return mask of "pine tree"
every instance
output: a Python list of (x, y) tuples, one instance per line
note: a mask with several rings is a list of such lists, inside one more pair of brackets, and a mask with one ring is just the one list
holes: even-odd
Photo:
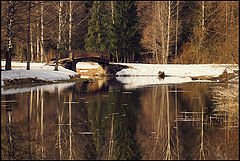
[(109, 26), (111, 22), (111, 20), (105, 7), (104, 1), (94, 1), (93, 8), (92, 6), (91, 13), (91, 19), (89, 20), (88, 27), (88, 32), (85, 39), (85, 49), (87, 50), (104, 51), (108, 52), (109, 50)]
[(132, 61), (137, 59), (137, 56), (141, 48), (140, 41), (140, 35), (137, 29), (138, 25), (137, 7), (136, 6), (134, 1), (116, 1), (114, 7), (114, 24), (111, 25), (110, 37), (111, 53), (116, 56), (120, 56), (119, 57), (122, 62), (127, 62)]

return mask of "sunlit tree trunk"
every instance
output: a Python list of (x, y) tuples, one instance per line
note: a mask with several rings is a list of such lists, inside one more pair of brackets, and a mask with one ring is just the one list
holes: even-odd
[(33, 38), (32, 40), (33, 37), (31, 25), (30, 26), (30, 46), (31, 58), (31, 62), (35, 61), (34, 60), (34, 56), (33, 47)]
[[(40, 51), (39, 44), (39, 22), (37, 19), (37, 23), (36, 26), (37, 24), (36, 35), (37, 35), (36, 38), (36, 59), (38, 63), (40, 60), (40, 58), (39, 60), (40, 56), (39, 53), (40, 55), (39, 49)], [(38, 11), (37, 12), (38, 14)]]
[(12, 34), (13, 26), (14, 14), (15, 10), (14, 12), (15, 2), (13, 1), (8, 1), (8, 18), (7, 33), (7, 45), (6, 60), (5, 70), (11, 70), (12, 48)]
[(202, 14), (201, 19), (202, 23), (201, 28), (202, 26), (202, 31), (200, 39), (200, 43), (199, 48), (202, 48), (203, 41), (204, 37), (205, 27), (205, 1), (202, 1), (201, 4), (202, 12), (201, 10)]
[[(37, 21), (36, 26), (37, 24), (36, 33), (36, 61), (39, 62), (40, 61), (39, 57), (40, 59), (40, 53), (39, 49), (40, 51), (39, 44), (39, 23), (40, 19), (39, 21), (39, 16), (37, 16)], [(37, 9), (37, 15), (39, 15), (39, 9)]]
[(164, 60), (164, 64), (167, 64), (168, 60), (169, 53), (170, 43), (170, 26), (171, 12), (171, 1), (168, 1), (168, 18), (167, 33), (167, 43), (166, 56)]
[(202, 1), (202, 29), (204, 32), (205, 24), (205, 1)]
[(29, 70), (30, 70), (30, 62), (31, 56), (30, 58), (31, 54), (31, 50), (30, 52), (31, 48), (30, 50), (31, 46), (30, 42), (31, 32), (30, 34), (31, 30), (30, 27), (31, 29), (31, 1), (27, 2), (29, 3), (29, 9), (28, 7), (29, 12), (28, 19), (28, 37), (27, 41), (28, 39), (27, 46), (27, 65), (26, 69)]
[(58, 62), (60, 51), (61, 36), (61, 18), (62, 20), (61, 13), (62, 5), (62, 1), (60, 1), (59, 4), (59, 26), (58, 39), (57, 48), (56, 63), (54, 71), (58, 71)]
[[(114, 1), (109, 2), (111, 3), (111, 10), (112, 22), (114, 25)], [(118, 64), (119, 59), (118, 61), (118, 54), (116, 50), (116, 61)]]
[[(157, 27), (156, 23), (157, 24), (155, 21), (154, 26), (155, 24), (154, 30), (154, 47), (155, 59), (157, 60), (155, 60), (158, 65), (159, 63), (158, 55), (157, 44)], [(155, 14), (157, 14), (157, 1), (153, 2), (155, 3)], [(160, 16), (160, 12), (159, 15)], [(160, 17), (159, 18), (160, 21)]]
[(175, 46), (175, 64), (177, 60), (176, 56), (177, 58), (178, 44), (178, 22), (179, 8), (179, 2), (178, 0), (176, 6), (177, 4), (177, 11), (176, 15), (177, 13), (176, 18), (176, 33)]
[(69, 55), (73, 60), (74, 56), (72, 52), (71, 44), (72, 34), (72, 1), (70, 1), (69, 4)]
[(44, 42), (43, 37), (44, 36), (43, 33), (44, 35), (43, 28), (43, 0), (41, 3), (41, 41), (40, 45), (41, 49), (41, 63), (43, 63), (44, 50), (43, 52), (44, 49), (43, 48), (44, 43), (43, 40)]

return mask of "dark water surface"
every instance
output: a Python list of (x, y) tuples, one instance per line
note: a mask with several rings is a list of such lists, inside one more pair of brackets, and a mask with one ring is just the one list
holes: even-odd
[(123, 84), (114, 79), (100, 80), (93, 83), (84, 83), (74, 82), (51, 85), (47, 85), (27, 87), (23, 88), (2, 90), (1, 99), (1, 159), (34, 159), (38, 160), (43, 159), (79, 159), (117, 159), (121, 160), (128, 159), (140, 159), (150, 160), (154, 159), (158, 160), (163, 159), (218, 159), (239, 159), (239, 130), (229, 123), (227, 117), (223, 114), (217, 113), (213, 111), (215, 107), (212, 94), (212, 90), (222, 84), (212, 83), (186, 83), (174, 85), (154, 85), (131, 89), (126, 89)]

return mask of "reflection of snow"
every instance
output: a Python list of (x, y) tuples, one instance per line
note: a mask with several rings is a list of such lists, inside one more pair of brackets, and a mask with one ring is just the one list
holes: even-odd
[(1, 88), (1, 94), (4, 95), (20, 93), (24, 93), (37, 90), (38, 89), (40, 90), (41, 88), (45, 91), (52, 93), (57, 92), (55, 91), (59, 92), (63, 91), (63, 90), (72, 86), (75, 85), (75, 82), (70, 82), (72, 83), (62, 83), (58, 84), (44, 85), (32, 87), (19, 88), (5, 89)]
[(231, 82), (239, 82), (239, 77), (235, 77), (237, 78), (234, 78), (228, 81)]
[(164, 84), (173, 84), (178, 83), (193, 82), (193, 80), (189, 77), (166, 77), (163, 79), (159, 79), (157, 76), (153, 77), (143, 77), (137, 76), (139, 77), (116, 77), (117, 80), (124, 84), (124, 87), (128, 89), (141, 87), (149, 85)]

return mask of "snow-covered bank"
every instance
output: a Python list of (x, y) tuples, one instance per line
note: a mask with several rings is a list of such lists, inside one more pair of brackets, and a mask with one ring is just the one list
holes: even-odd
[[(128, 69), (124, 69), (116, 73), (117, 76), (118, 74), (117, 80), (124, 84), (124, 88), (130, 89), (137, 88), (149, 85), (164, 84), (174, 84), (178, 83), (197, 82), (213, 82), (209, 80), (192, 80), (191, 77), (205, 76), (216, 77), (217, 77), (222, 74), (225, 69), (228, 73), (233, 73), (234, 70), (239, 70), (238, 65), (224, 64), (196, 64), (186, 65), (170, 64), (166, 65), (158, 64), (144, 64), (124, 63), (120, 63), (118, 64), (127, 65), (132, 67)], [(166, 77), (162, 79), (158, 77), (158, 73), (159, 71), (163, 71), (165, 73)], [(214, 81), (218, 83), (219, 80)], [(128, 77), (123, 77), (126, 76)]]
[[(30, 68), (30, 70), (26, 70), (26, 63), (12, 62), (12, 70), (6, 71), (1, 71), (1, 86), (4, 85), (3, 79), (4, 80), (22, 79), (25, 78), (33, 78), (46, 81), (65, 80), (71, 79), (69, 78), (80, 74), (75, 72), (64, 68), (65, 67), (59, 66), (58, 69), (60, 71), (54, 71), (54, 66), (45, 65), (44, 63), (31, 63)], [(1, 66), (5, 65), (5, 63), (3, 60)]]
[(137, 76), (158, 75), (158, 71), (162, 71), (168, 76), (182, 77), (199, 76), (211, 76), (216, 77), (222, 74), (225, 69), (229, 73), (233, 73), (234, 70), (239, 70), (238, 66), (236, 63), (235, 65), (231, 64), (191, 64), (187, 65), (173, 64), (165, 64), (167, 65), (159, 64), (147, 64), (127, 63), (119, 63), (117, 64), (127, 65), (133, 67), (133, 68), (128, 69), (124, 69), (116, 73), (116, 75), (121, 76), (125, 75), (132, 76)]

